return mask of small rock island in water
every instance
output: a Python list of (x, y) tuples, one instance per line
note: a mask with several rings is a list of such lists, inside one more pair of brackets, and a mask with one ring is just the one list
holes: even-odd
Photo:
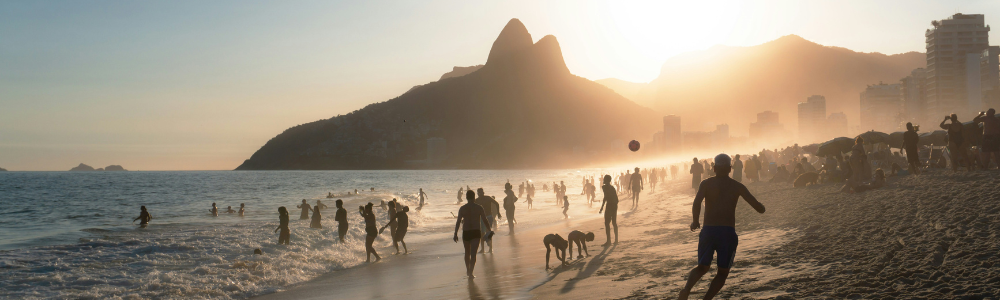
[(72, 171), (128, 171), (119, 165), (110, 165), (104, 168), (99, 168), (95, 169), (92, 167), (88, 165), (82, 163), (75, 167), (69, 170)]

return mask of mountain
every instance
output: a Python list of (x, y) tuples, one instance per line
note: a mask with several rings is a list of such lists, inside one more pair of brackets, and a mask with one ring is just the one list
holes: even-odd
[(629, 100), (600, 84), (571, 74), (565, 64), (558, 41), (554, 36), (545, 36), (533, 44), (531, 35), (519, 20), (513, 18), (503, 29), (493, 44), (485, 65), (463, 76), (450, 77), (415, 87), (394, 99), (369, 105), (351, 113), (292, 127), (270, 140), (236, 170), (285, 169), (375, 169), (424, 167), (482, 169), (567, 167), (610, 160), (626, 151), (627, 140), (649, 138), (660, 124), (656, 113)]
[(105, 166), (104, 171), (128, 171), (125, 169), (120, 165), (110, 165), (106, 167)]
[(94, 171), (96, 170), (92, 167), (88, 165), (82, 163), (77, 166), (69, 170), (72, 171)]
[(614, 78), (607, 78), (594, 81), (609, 88), (626, 98), (634, 101), (639, 94), (648, 84), (646, 83), (638, 83), (626, 81)]
[(748, 47), (716, 46), (707, 50), (687, 53), (670, 58), (663, 66), (659, 76), (642, 89), (635, 101), (665, 114), (681, 115), (684, 130), (709, 130), (719, 123), (728, 123), (734, 136), (746, 135), (748, 124), (755, 121), (756, 113), (767, 110), (776, 111), (785, 127), (797, 133), (797, 104), (813, 94), (826, 96), (828, 114), (834, 112), (846, 112), (852, 125), (858, 125), (860, 105), (859, 94), (869, 85), (881, 82), (896, 83), (916, 68), (925, 67), (925, 55), (917, 52), (889, 55), (877, 53), (861, 53), (842, 48), (819, 45), (795, 35), (788, 35), (764, 44)]
[(5, 169), (1, 167), (0, 167), (0, 172), (6, 172), (9, 171)]
[(485, 65), (477, 65), (475, 66), (463, 67), (457, 66), (453, 67), (453, 70), (442, 75), (439, 80), (441, 80), (454, 77), (458, 77), (470, 74), (482, 68)]

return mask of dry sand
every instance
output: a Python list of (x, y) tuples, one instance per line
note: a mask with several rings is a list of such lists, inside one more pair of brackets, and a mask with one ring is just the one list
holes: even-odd
[[(838, 193), (840, 187), (831, 184), (792, 189), (791, 184), (754, 183), (747, 186), (767, 208), (766, 214), (758, 214), (742, 200), (737, 211), (737, 230), (740, 242), (734, 266), (720, 298), (759, 299), (847, 298), (882, 299), (997, 299), (1000, 294), (1000, 265), (996, 268), (1000, 246), (1000, 172), (957, 173), (938, 171), (918, 176), (890, 177), (885, 188), (858, 194)], [(397, 299), (403, 297), (414, 299), (507, 299), (511, 298), (574, 299), (674, 298), (685, 281), (687, 272), (696, 264), (697, 235), (688, 229), (693, 191), (686, 180), (677, 180), (655, 193), (643, 193), (643, 209), (628, 212), (629, 202), (622, 198), (619, 222), (622, 243), (609, 248), (598, 246), (605, 241), (602, 221), (598, 215), (579, 216), (564, 223), (520, 230), (514, 237), (506, 236), (506, 228), (499, 229), (494, 255), (480, 255), (475, 281), (465, 280), (461, 246), (451, 242), (410, 246), (417, 252), (406, 256), (391, 256), (379, 263), (336, 272), (261, 299)], [(564, 235), (575, 229), (594, 232), (598, 237), (590, 246), (591, 257), (572, 261), (570, 265), (545, 272), (542, 235), (554, 232)], [(714, 274), (716, 266), (695, 288), (690, 298), (700, 299)]]

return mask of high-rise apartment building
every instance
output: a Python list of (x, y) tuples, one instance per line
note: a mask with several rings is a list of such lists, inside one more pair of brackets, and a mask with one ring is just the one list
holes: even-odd
[(990, 46), (981, 53), (980, 60), (980, 75), (983, 100), (983, 105), (982, 109), (991, 108), (1000, 109), (1000, 46)]
[[(979, 63), (969, 63), (970, 59), (978, 59), (982, 52), (988, 48), (988, 33), (990, 29), (984, 22), (984, 14), (964, 14), (958, 13), (947, 19), (931, 21), (933, 28), (926, 30), (925, 34), (927, 66), (926, 81), (926, 109), (929, 114), (939, 114), (943, 115), (949, 113), (970, 114), (978, 109), (972, 107), (981, 106), (982, 97), (979, 91), (980, 78), (975, 78), (975, 84), (970, 76), (979, 77)], [(973, 66), (976, 70), (970, 70)]]
[(910, 72), (912, 73), (900, 81), (901, 90), (903, 97), (903, 107), (905, 121), (920, 124), (929, 120), (925, 110), (926, 102), (926, 93), (924, 89), (926, 82), (926, 70), (923, 68), (918, 68)]
[(751, 140), (756, 141), (772, 141), (776, 139), (780, 139), (780, 135), (784, 134), (784, 129), (783, 125), (779, 123), (779, 117), (778, 113), (771, 111), (765, 111), (757, 114), (757, 122), (750, 123), (749, 130), (749, 135)]
[(667, 154), (679, 154), (683, 148), (683, 138), (681, 128), (681, 120), (680, 116), (674, 115), (668, 115), (663, 117), (663, 135), (664, 149)]
[(873, 130), (887, 132), (891, 132), (899, 130), (904, 123), (903, 102), (903, 96), (901, 92), (901, 84), (888, 84), (880, 83), (876, 85), (869, 85), (866, 89), (860, 96), (860, 117), (861, 131), (866, 131)]
[(798, 103), (798, 116), (799, 140), (803, 142), (810, 142), (823, 140), (827, 137), (824, 129), (826, 121), (826, 101), (824, 96), (818, 95), (814, 95), (807, 98), (807, 101)]

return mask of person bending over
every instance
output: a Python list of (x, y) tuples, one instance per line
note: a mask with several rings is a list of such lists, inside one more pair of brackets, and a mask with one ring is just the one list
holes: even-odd
[(568, 246), (568, 242), (558, 234), (548, 234), (543, 238), (543, 242), (546, 248), (546, 270), (550, 270), (549, 264), (551, 249), (552, 247), (556, 248), (556, 256), (562, 263), (562, 265), (566, 265), (566, 251)]
[(572, 250), (574, 242), (577, 246), (578, 250), (578, 254), (577, 258), (581, 258), (586, 257), (583, 255), (589, 256), (586, 243), (595, 240), (595, 235), (591, 232), (585, 233), (575, 230), (568, 234), (569, 250), (569, 255), (572, 255)]

